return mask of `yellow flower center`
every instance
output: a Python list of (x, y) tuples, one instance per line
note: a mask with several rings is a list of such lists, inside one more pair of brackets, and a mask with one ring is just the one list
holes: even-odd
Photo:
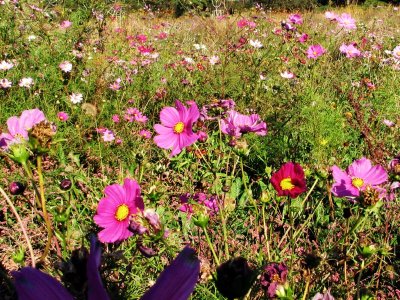
[(121, 204), (123, 205), (119, 205), (115, 214), (115, 216), (116, 220), (121, 221), (125, 220), (128, 217), (129, 213), (129, 209), (127, 205), (125, 204)]
[(357, 188), (361, 188), (364, 184), (364, 183), (363, 179), (356, 177), (352, 179), (352, 185)]
[(293, 185), (290, 177), (283, 179), (280, 183), (280, 188), (281, 186), (282, 190), (290, 190), (294, 188), (295, 186)]
[(174, 132), (179, 134), (183, 132), (184, 130), (184, 123), (182, 122), (177, 122), (179, 123), (175, 124), (174, 129), (173, 127)]

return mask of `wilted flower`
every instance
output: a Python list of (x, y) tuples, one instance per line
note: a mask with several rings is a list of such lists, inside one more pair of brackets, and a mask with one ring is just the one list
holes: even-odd
[(236, 137), (241, 137), (242, 133), (253, 132), (258, 135), (263, 136), (267, 135), (267, 130), (266, 123), (261, 120), (258, 114), (251, 114), (250, 116), (241, 114), (233, 110), (230, 110), (226, 119), (221, 120), (221, 131), (225, 134)]
[(323, 55), (326, 51), (321, 45), (317, 44), (318, 45), (311, 45), (307, 50), (307, 57), (310, 58), (315, 59)]
[(264, 267), (264, 271), (261, 275), (260, 282), (263, 287), (266, 291), (269, 298), (275, 298), (278, 286), (281, 286), (285, 284), (287, 279), (288, 269), (284, 263), (270, 263)]
[(240, 298), (244, 297), (247, 293), (256, 278), (257, 273), (254, 269), (250, 268), (246, 259), (242, 257), (231, 259), (217, 267), (217, 270), (216, 283), (215, 283), (218, 290), (223, 296), (229, 299)]
[(346, 171), (342, 171), (338, 166), (334, 165), (332, 168), (332, 172), (334, 180), (331, 191), (336, 197), (360, 197), (360, 191), (364, 191), (367, 187), (374, 188), (381, 184), (385, 183), (388, 179), (388, 175), (384, 168), (380, 165), (372, 166), (371, 161), (364, 157), (362, 159), (356, 160), (348, 167)]
[(292, 198), (296, 198), (298, 196), (302, 193), (306, 191), (307, 187), (306, 186), (306, 182), (304, 172), (301, 166), (296, 163), (288, 162), (281, 166), (281, 167), (278, 171), (272, 174), (271, 178), (271, 182), (273, 186), (278, 193), (278, 196), (288, 196)]
[(128, 230), (130, 220), (130, 216), (135, 214), (144, 209), (144, 204), (141, 196), (140, 195), (140, 187), (136, 181), (128, 178), (126, 178), (123, 185), (113, 184), (106, 187), (104, 191), (106, 197), (101, 199), (97, 208), (97, 213), (94, 217), (94, 220), (97, 225), (104, 228), (98, 235), (100, 241), (104, 243), (108, 243), (125, 240), (134, 234)]
[(172, 148), (171, 157), (180, 153), (182, 149), (193, 144), (198, 139), (198, 135), (192, 131), (193, 124), (197, 121), (200, 115), (197, 105), (193, 101), (188, 110), (178, 99), (175, 103), (177, 108), (171, 107), (167, 107), (163, 108), (160, 114), (160, 119), (162, 124), (156, 124), (154, 128), (158, 135), (154, 137), (154, 142), (161, 148), (168, 149)]

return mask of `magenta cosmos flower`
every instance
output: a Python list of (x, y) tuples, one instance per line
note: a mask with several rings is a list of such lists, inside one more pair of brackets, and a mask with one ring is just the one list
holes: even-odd
[(312, 45), (308, 48), (307, 53), (307, 57), (309, 58), (316, 59), (321, 56), (326, 52), (325, 47), (324, 49), (321, 45), (317, 44), (318, 45)]
[(271, 181), (272, 185), (278, 193), (278, 196), (288, 196), (292, 198), (296, 198), (298, 196), (302, 193), (306, 191), (306, 182), (304, 172), (301, 166), (297, 163), (287, 162), (276, 172), (272, 174)]
[(198, 139), (198, 135), (192, 131), (193, 124), (197, 121), (200, 115), (196, 103), (191, 102), (190, 107), (186, 108), (178, 99), (175, 104), (177, 108), (171, 107), (167, 107), (163, 108), (160, 114), (160, 119), (162, 124), (155, 124), (154, 129), (159, 134), (153, 138), (158, 147), (165, 149), (171, 149), (172, 147), (171, 157), (180, 153), (182, 149), (193, 144)]
[(253, 114), (249, 116), (241, 114), (233, 110), (230, 110), (226, 119), (221, 120), (221, 131), (225, 134), (236, 137), (241, 137), (242, 133), (253, 132), (258, 135), (265, 136), (267, 133), (267, 128), (266, 123), (261, 120), (258, 114)]
[(141, 196), (140, 195), (140, 187), (136, 181), (128, 178), (126, 178), (123, 185), (113, 184), (106, 187), (104, 191), (106, 197), (101, 199), (97, 208), (97, 213), (94, 217), (94, 220), (97, 225), (104, 228), (98, 235), (100, 241), (104, 243), (108, 243), (125, 240), (134, 234), (128, 230), (130, 220), (130, 216), (138, 213), (139, 211), (144, 209), (144, 204)]
[(342, 171), (338, 166), (334, 165), (332, 168), (332, 172), (335, 183), (332, 186), (331, 192), (338, 197), (356, 197), (360, 196), (360, 191), (364, 191), (368, 187), (374, 188), (388, 180), (388, 175), (384, 168), (380, 165), (372, 166), (371, 161), (364, 157), (360, 159), (355, 161), (348, 167), (346, 171)]

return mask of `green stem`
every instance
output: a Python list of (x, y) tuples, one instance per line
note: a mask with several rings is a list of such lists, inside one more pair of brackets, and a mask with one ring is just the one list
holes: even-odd
[(218, 264), (216, 265), (220, 265), (220, 262), (218, 257), (214, 249), (213, 245), (207, 232), (206, 227), (204, 227), (202, 228), (205, 234), (206, 239), (212, 253), (215, 261)]
[[(335, 244), (339, 245), (342, 244), (342, 243), (346, 238), (354, 233), (357, 229), (365, 220), (368, 215), (368, 213), (362, 213), (362, 214), (358, 219), (357, 221), (347, 234), (346, 234)], [(331, 247), (330, 251), (332, 249)]]
[(266, 225), (265, 212), (265, 205), (263, 205), (262, 210), (263, 224), (264, 228), (264, 232), (266, 247), (268, 259), (268, 261), (271, 261), (271, 257), (269, 245), (269, 232)]
[(27, 245), (31, 258), (32, 268), (33, 266), (34, 269), (36, 264), (32, 246), (30, 242), (30, 240), (27, 233), (22, 221), (15, 207), (10, 199), (2, 188), (0, 186), (0, 192), (3, 196), (10, 207), (12, 212), (16, 218), (23, 233), (25, 239), (27, 243)]
[[(229, 260), (230, 255), (229, 253), (228, 240), (227, 235), (226, 222), (225, 215), (223, 211), (224, 207), (220, 205), (219, 206), (219, 212), (221, 220), (223, 233), (224, 243), (225, 255), (227, 260)], [(224, 195), (224, 201), (225, 199), (225, 193)]]
[(259, 216), (257, 206), (257, 204), (251, 195), (251, 194), (249, 191), (246, 181), (244, 169), (243, 160), (244, 159), (240, 158), (240, 164), (242, 176), (242, 180), (244, 185), (245, 191), (246, 194), (249, 199), (252, 203), (254, 207), (256, 216), (257, 221)]
[(40, 260), (42, 263), (45, 259), (50, 249), (51, 244), (52, 234), (51, 223), (47, 212), (46, 205), (46, 200), (44, 194), (44, 183), (42, 171), (42, 156), (39, 155), (37, 158), (37, 166), (39, 181), (40, 195), (43, 214), (43, 217), (46, 223), (48, 238), (44, 252), (40, 258)]
[(35, 191), (35, 202), (38, 207), (41, 208), (40, 194), (38, 189), (35, 183), (32, 171), (30, 165), (29, 167), (29, 163), (22, 163), (23, 168), (26, 174), (30, 180)]

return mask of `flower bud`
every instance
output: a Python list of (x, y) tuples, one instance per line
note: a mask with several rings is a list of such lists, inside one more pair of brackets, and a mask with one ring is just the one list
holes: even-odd
[(9, 147), (10, 152), (8, 154), (11, 159), (18, 163), (22, 164), (22, 165), (26, 164), (26, 163), (29, 158), (30, 154), (27, 148), (27, 147), (26, 143), (21, 143), (17, 144), (14, 144)]
[(60, 186), (61, 190), (64, 190), (65, 191), (70, 189), (72, 185), (72, 181), (69, 179), (66, 178), (64, 179), (60, 182)]
[(193, 218), (194, 224), (199, 227), (203, 228), (203, 229), (207, 227), (209, 219), (209, 216), (202, 213), (201, 213), (194, 217)]
[(9, 186), (9, 190), (12, 195), (22, 195), (25, 190), (25, 185), (19, 182), (13, 181)]

